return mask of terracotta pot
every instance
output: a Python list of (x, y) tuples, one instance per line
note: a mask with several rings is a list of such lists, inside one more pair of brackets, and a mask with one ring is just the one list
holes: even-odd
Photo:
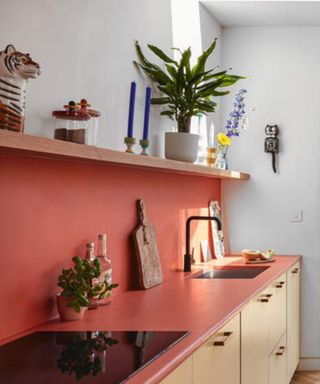
[(57, 298), (57, 306), (61, 321), (70, 321), (79, 320), (83, 318), (86, 309), (87, 308), (83, 307), (80, 308), (80, 312), (76, 312), (70, 307), (67, 305), (71, 302), (69, 297), (61, 296), (59, 293), (56, 298)]
[(165, 132), (165, 158), (169, 159), (193, 163), (196, 161), (198, 154), (198, 149), (199, 135), (182, 132)]

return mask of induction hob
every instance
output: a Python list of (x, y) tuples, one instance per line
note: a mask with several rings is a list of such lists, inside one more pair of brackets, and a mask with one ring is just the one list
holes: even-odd
[(0, 383), (11, 384), (69, 384), (73, 383), (94, 384), (118, 384), (123, 383), (186, 336), (189, 332), (161, 331), (124, 331), (120, 332), (100, 331), (88, 331), (86, 332), (36, 332), (7, 344), (0, 346)]

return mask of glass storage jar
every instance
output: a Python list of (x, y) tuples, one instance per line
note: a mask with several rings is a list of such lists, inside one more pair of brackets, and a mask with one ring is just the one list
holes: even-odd
[(52, 114), (55, 118), (55, 123), (54, 138), (61, 140), (69, 141), (81, 144), (87, 144), (87, 137), (88, 123), (91, 117), (89, 113), (85, 110), (77, 109), (76, 103), (70, 100), (69, 104), (64, 106), (65, 110), (53, 111)]

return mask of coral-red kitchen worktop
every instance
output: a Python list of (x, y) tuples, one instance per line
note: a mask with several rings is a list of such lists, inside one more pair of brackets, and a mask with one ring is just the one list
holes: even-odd
[[(148, 290), (142, 291), (129, 291), (115, 297), (110, 305), (91, 311), (87, 311), (83, 320), (74, 322), (62, 322), (55, 320), (33, 330), (68, 331), (101, 330), (123, 331), (128, 330), (148, 330), (152, 331), (169, 330), (177, 330), (189, 331), (190, 334), (130, 379), (127, 384), (158, 383), (197, 348), (216, 330), (234, 314), (238, 312), (247, 302), (300, 259), (300, 256), (277, 256), (275, 262), (262, 264), (269, 268), (253, 279), (194, 279), (189, 277), (203, 267), (196, 267), (191, 275), (180, 272), (176, 272), (166, 279), (164, 283)], [(215, 264), (222, 265), (244, 265), (243, 259), (239, 257), (228, 257), (221, 261), (216, 261)], [(254, 269), (257, 265), (250, 265)]]

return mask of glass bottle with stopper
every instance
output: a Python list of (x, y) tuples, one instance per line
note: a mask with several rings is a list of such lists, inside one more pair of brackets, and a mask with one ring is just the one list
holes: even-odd
[(105, 234), (99, 234), (98, 237), (98, 253), (97, 258), (99, 259), (101, 266), (101, 274), (99, 279), (100, 281), (104, 281), (109, 285), (113, 284), (112, 283), (112, 270), (111, 259), (108, 257), (107, 252), (107, 235)]
[[(92, 262), (95, 258), (95, 244), (94, 242), (90, 242), (86, 244), (86, 253), (85, 258), (90, 261)], [(89, 309), (93, 309), (98, 307), (98, 300), (97, 300), (94, 298), (90, 297), (90, 304), (88, 307)], [(99, 282), (98, 279), (94, 278), (92, 278), (90, 283), (91, 287), (93, 287)]]

